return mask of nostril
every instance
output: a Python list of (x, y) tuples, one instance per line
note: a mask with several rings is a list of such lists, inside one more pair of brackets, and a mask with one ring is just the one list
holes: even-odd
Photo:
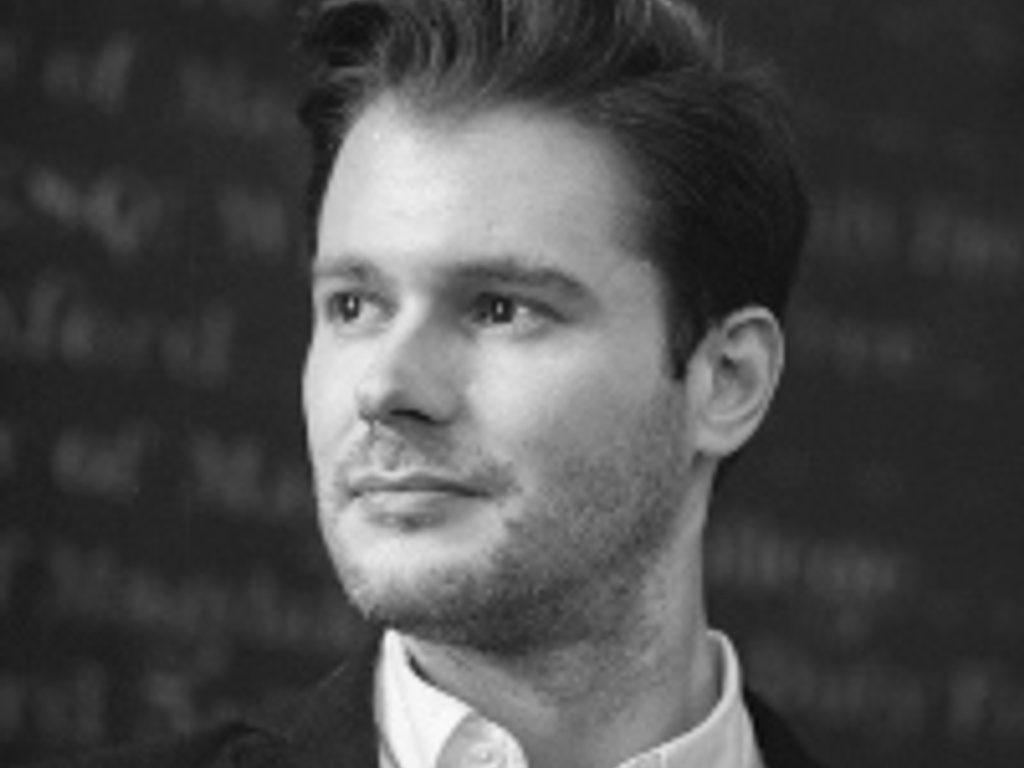
[(438, 424), (447, 422), (454, 418), (462, 403), (460, 370), (464, 370), (456, 358), (457, 347), (444, 328), (414, 316), (408, 323), (397, 325), (387, 339), (380, 339), (357, 382), (354, 394), (357, 414), (365, 421), (386, 422), (396, 420), (426, 424)]
[(430, 424), (443, 422), (448, 418), (456, 398), (449, 384), (436, 374), (425, 370), (411, 371), (401, 371), (392, 370), (384, 375), (380, 372), (370, 376), (355, 391), (356, 411), (360, 419), (370, 424), (391, 424), (399, 422)]

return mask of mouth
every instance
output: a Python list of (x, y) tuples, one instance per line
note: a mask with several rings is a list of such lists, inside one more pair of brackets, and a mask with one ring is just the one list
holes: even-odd
[(355, 498), (376, 495), (422, 495), (468, 497), (479, 497), (487, 495), (477, 484), (438, 474), (417, 472), (394, 475), (373, 473), (355, 474), (346, 484), (350, 494)]
[(361, 509), (369, 521), (384, 527), (411, 530), (437, 526), (466, 510), (466, 505), (490, 495), (480, 485), (442, 474), (417, 472), (399, 474), (381, 474), (377, 473), (355, 474), (346, 482), (347, 494), (351, 502)]

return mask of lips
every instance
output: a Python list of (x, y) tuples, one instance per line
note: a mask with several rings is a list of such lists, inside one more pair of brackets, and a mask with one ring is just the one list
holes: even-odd
[(442, 474), (415, 472), (398, 474), (358, 474), (351, 476), (346, 484), (349, 501), (362, 512), (361, 518), (375, 527), (406, 532), (433, 530), (460, 518), (479, 499), (487, 495), (480, 485)]
[(468, 497), (478, 497), (486, 494), (478, 484), (441, 474), (424, 472), (408, 472), (397, 474), (366, 472), (353, 474), (346, 484), (349, 492), (354, 498), (370, 495), (394, 495), (406, 494), (415, 495), (444, 495)]

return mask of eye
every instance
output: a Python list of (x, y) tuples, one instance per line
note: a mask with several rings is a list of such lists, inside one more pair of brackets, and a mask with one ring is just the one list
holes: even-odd
[(475, 301), (471, 311), (472, 319), (479, 324), (488, 325), (502, 325), (514, 322), (526, 308), (518, 301), (508, 297), (495, 294), (483, 294)]
[(327, 297), (325, 305), (327, 317), (333, 322), (350, 323), (357, 321), (366, 309), (364, 297), (355, 293), (338, 291)]
[(349, 333), (356, 331), (369, 329), (381, 323), (385, 314), (385, 309), (377, 298), (362, 291), (354, 290), (335, 290), (326, 294), (322, 301), (322, 312), (327, 323), (336, 329)]
[(477, 296), (470, 306), (469, 320), (474, 325), (517, 334), (527, 334), (541, 329), (543, 324), (551, 318), (543, 309), (534, 302), (498, 293), (487, 292)]

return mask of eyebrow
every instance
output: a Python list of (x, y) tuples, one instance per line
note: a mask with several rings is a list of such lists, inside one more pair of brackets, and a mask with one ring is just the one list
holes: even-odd
[(368, 259), (355, 256), (344, 255), (336, 256), (324, 254), (314, 257), (308, 265), (308, 272), (311, 280), (327, 278), (348, 279), (358, 282), (365, 282), (378, 275), (379, 271)]
[(489, 258), (478, 260), (470, 260), (452, 265), (453, 279), (460, 282), (479, 283), (520, 288), (528, 290), (550, 291), (569, 299), (581, 299), (589, 296), (590, 292), (583, 283), (562, 270), (537, 263), (535, 259), (516, 255), (507, 255), (496, 258)]
[[(570, 300), (584, 300), (592, 293), (582, 282), (562, 270), (539, 263), (536, 258), (515, 254), (508, 254), (495, 257), (470, 257), (447, 264), (440, 270), (445, 282), (468, 284), (476, 283), (519, 288), (527, 290), (550, 291)], [(312, 280), (323, 278), (348, 279), (357, 282), (387, 282), (386, 277), (371, 259), (362, 256), (346, 254), (338, 255), (324, 254), (313, 259), (309, 269)]]

